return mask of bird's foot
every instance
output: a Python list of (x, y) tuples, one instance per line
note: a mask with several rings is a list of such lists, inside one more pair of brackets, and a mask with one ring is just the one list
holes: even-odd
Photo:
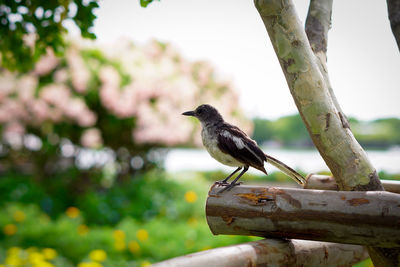
[(216, 181), (215, 184), (223, 186), (225, 185), (229, 185), (230, 184), (225, 181)]
[(235, 182), (237, 183), (232, 183), (228, 184), (222, 189), (219, 191), (218, 192), (218, 193), (222, 193), (222, 192), (231, 190), (232, 188), (238, 185), (242, 184), (242, 182)]

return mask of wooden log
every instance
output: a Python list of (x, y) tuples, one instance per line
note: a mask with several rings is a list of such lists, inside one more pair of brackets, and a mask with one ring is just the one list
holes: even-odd
[(350, 266), (364, 259), (368, 258), (367, 250), (362, 246), (300, 240), (288, 240), (265, 239), (257, 241), (231, 246), (218, 248), (200, 252), (175, 258), (151, 265), (157, 267), (178, 267), (182, 266), (199, 267), (237, 267), (260, 266)]
[(206, 216), (208, 224), (213, 234), (220, 234), (243, 235), (280, 238), (290, 238), (386, 247), (400, 247), (400, 195), (383, 191), (334, 191), (302, 189), (249, 186), (240, 185), (222, 193), (217, 193), (222, 187), (218, 185), (213, 185), (209, 192), (206, 205)]
[[(335, 181), (334, 177), (325, 175), (311, 174), (309, 174), (306, 179), (306, 183), (304, 187), (306, 189), (311, 189), (332, 190), (339, 190), (339, 188)], [(396, 180), (381, 180), (381, 182), (386, 191), (394, 193), (400, 193), (400, 181)]]

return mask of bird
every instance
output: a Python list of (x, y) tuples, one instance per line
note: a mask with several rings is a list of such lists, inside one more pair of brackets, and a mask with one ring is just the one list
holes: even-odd
[[(235, 186), (241, 184), (237, 182), (250, 167), (252, 167), (268, 175), (263, 163), (268, 162), (296, 181), (299, 185), (304, 185), (306, 181), (304, 177), (293, 169), (279, 160), (271, 156), (264, 153), (254, 140), (251, 139), (246, 133), (236, 126), (226, 122), (216, 108), (208, 104), (202, 104), (192, 111), (183, 112), (182, 115), (195, 117), (200, 121), (202, 128), (201, 133), (203, 145), (211, 156), (216, 160), (222, 164), (236, 168), (231, 174), (221, 181), (215, 182), (224, 187), (220, 192), (231, 189)], [(239, 170), (242, 170), (230, 184), (228, 180), (234, 176)]]

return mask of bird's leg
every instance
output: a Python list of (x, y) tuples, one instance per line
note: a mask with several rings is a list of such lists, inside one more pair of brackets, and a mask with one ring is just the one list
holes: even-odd
[[(240, 184), (241, 183), (236, 183), (239, 179), (249, 168), (249, 166), (244, 166), (244, 168), (240, 174), (227, 186), (218, 192), (219, 193), (221, 193), (227, 190), (229, 190), (233, 188), (235, 186)], [(236, 169), (235, 173), (237, 171)]]
[(227, 177), (223, 180), (221, 181), (217, 181), (214, 183), (219, 184), (228, 184), (227, 181), (236, 173), (240, 170), (241, 170), (242, 167), (239, 167)]

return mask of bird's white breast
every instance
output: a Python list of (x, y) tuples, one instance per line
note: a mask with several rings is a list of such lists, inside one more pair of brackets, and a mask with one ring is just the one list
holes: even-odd
[(243, 163), (238, 161), (230, 155), (223, 152), (218, 148), (218, 144), (217, 135), (213, 134), (212, 134), (203, 127), (202, 132), (201, 131), (203, 145), (204, 145), (210, 155), (215, 159), (221, 163), (225, 165), (237, 167), (241, 166), (245, 166), (244, 165)]

